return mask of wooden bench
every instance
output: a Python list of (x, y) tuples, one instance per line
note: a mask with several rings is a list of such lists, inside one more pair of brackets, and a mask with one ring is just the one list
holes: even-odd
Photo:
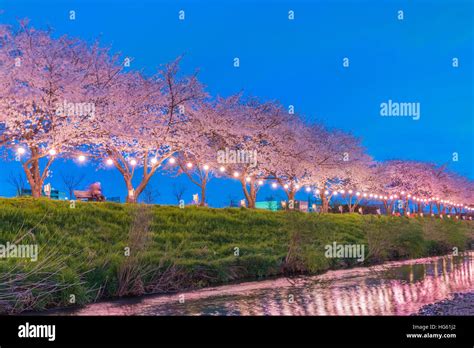
[(93, 198), (90, 192), (88, 191), (82, 191), (74, 190), (74, 196), (79, 200), (87, 200), (89, 201), (93, 199)]
[(92, 195), (89, 191), (82, 191), (74, 190), (73, 193), (77, 200), (82, 200), (93, 201), (95, 200), (100, 201), (104, 201), (105, 199), (106, 198), (102, 196), (100, 197), (96, 197)]

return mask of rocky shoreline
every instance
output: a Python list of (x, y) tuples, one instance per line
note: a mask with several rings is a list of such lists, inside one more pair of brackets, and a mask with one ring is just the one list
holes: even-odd
[(447, 316), (451, 315), (456, 316), (474, 316), (474, 292), (467, 293), (455, 293), (451, 299), (446, 299), (442, 301), (427, 305), (423, 306), (416, 315), (433, 316)]

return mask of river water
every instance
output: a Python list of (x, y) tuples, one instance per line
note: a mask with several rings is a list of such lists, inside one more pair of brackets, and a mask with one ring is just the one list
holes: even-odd
[(474, 251), (457, 256), (446, 256), (387, 263), (379, 266), (333, 271), (315, 277), (284, 278), (222, 286), (177, 294), (161, 296), (156, 295), (91, 304), (81, 308), (53, 311), (48, 314), (71, 315), (409, 315), (417, 312), (422, 306), (448, 298), (455, 292), (463, 292), (474, 291)]

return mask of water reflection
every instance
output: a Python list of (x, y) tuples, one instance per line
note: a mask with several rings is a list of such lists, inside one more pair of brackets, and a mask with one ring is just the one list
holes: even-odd
[(298, 279), (290, 281), (284, 278), (270, 281), (254, 282), (213, 288), (182, 294), (184, 299), (178, 295), (168, 296), (151, 296), (132, 301), (125, 300), (93, 304), (78, 310), (70, 310), (56, 314), (77, 315), (264, 315), (408, 315), (417, 312), (423, 305), (439, 301), (449, 297), (453, 292), (474, 291), (474, 252), (455, 257), (449, 256), (437, 258), (430, 258), (394, 263), (382, 266), (328, 272), (322, 276)]

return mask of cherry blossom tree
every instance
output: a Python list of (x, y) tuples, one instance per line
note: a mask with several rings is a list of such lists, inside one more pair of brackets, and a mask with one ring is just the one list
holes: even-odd
[(207, 197), (206, 192), (207, 186), (213, 175), (213, 170), (214, 168), (212, 159), (206, 157), (207, 153), (192, 152), (188, 150), (183, 150), (174, 157), (178, 174), (185, 174), (192, 183), (199, 187), (200, 191), (200, 197), (199, 206), (205, 206)]
[[(380, 191), (386, 196), (398, 197), (404, 201), (404, 208), (408, 213), (410, 209), (409, 200), (413, 201), (417, 209), (418, 213), (423, 213), (425, 205), (429, 205), (431, 213), (436, 196), (440, 193), (441, 177), (442, 179), (444, 169), (432, 163), (428, 163), (413, 161), (392, 160), (379, 163), (376, 168)], [(383, 199), (384, 204), (388, 214), (392, 211), (395, 199)]]
[(435, 195), (442, 198), (436, 200), (438, 212), (447, 213), (454, 211), (456, 213), (460, 212), (464, 206), (471, 204), (473, 202), (474, 192), (474, 182), (448, 169), (444, 165), (439, 169), (435, 179)]
[(212, 127), (218, 130), (213, 136), (213, 142), (217, 151), (218, 162), (220, 166), (218, 175), (230, 177), (239, 180), (249, 208), (255, 208), (258, 191), (269, 176), (268, 170), (270, 163), (277, 157), (282, 155), (279, 151), (286, 135), (280, 132), (288, 130), (288, 113), (277, 103), (272, 101), (262, 102), (253, 97), (244, 97), (239, 94), (226, 99), (220, 99), (216, 106), (216, 110), (214, 122), (219, 123)]
[[(137, 72), (120, 73), (114, 76), (114, 82), (107, 86), (107, 100), (98, 107), (97, 115), (89, 127), (94, 130), (90, 133), (91, 150), (94, 154), (110, 165), (115, 166), (123, 177), (127, 190), (126, 202), (136, 202), (150, 180), (163, 163), (175, 153), (184, 149), (192, 140), (188, 136), (192, 129), (192, 125), (189, 119), (195, 101), (205, 96), (201, 86), (195, 76), (177, 78), (179, 59), (167, 65), (156, 76), (146, 77)], [(112, 74), (108, 73), (106, 77)]]
[(278, 139), (272, 149), (271, 155), (265, 163), (265, 169), (269, 176), (275, 180), (283, 189), (286, 194), (290, 205), (294, 201), (296, 193), (305, 185), (310, 185), (313, 181), (313, 172), (319, 159), (316, 156), (318, 150), (316, 145), (313, 141), (311, 130), (301, 120), (297, 115), (284, 120), (275, 131), (274, 136)]
[[(309, 180), (313, 183), (315, 193), (321, 200), (323, 213), (328, 212), (331, 199), (340, 194), (341, 190), (345, 190), (349, 196), (349, 201), (352, 202), (352, 193), (347, 192), (352, 189), (356, 189), (356, 184), (362, 183), (367, 174), (364, 172), (370, 164), (371, 160), (365, 153), (359, 139), (348, 133), (343, 132), (339, 130), (329, 130), (321, 125), (316, 124), (311, 127), (311, 142), (313, 147), (312, 154), (312, 169)], [(356, 206), (351, 204), (352, 211)], [(366, 181), (367, 186), (370, 181)], [(359, 189), (363, 188), (362, 184)]]
[(185, 174), (192, 183), (199, 187), (200, 191), (200, 206), (206, 205), (206, 193), (208, 183), (215, 175), (218, 170), (219, 166), (217, 159), (218, 144), (222, 133), (218, 132), (218, 128), (222, 129), (224, 122), (222, 113), (225, 109), (221, 107), (217, 101), (212, 101), (205, 99), (199, 99), (195, 104), (193, 108), (189, 111), (187, 139), (186, 144), (181, 151), (175, 154), (173, 161), (167, 168), (178, 175)]
[[(396, 169), (406, 165), (404, 161), (388, 161), (379, 163), (376, 165), (375, 169), (378, 180), (378, 184), (376, 187), (375, 193), (379, 196), (383, 203), (386, 210), (386, 215), (391, 214), (394, 202), (389, 203), (387, 199), (383, 199), (383, 195), (391, 195), (406, 192), (412, 192), (414, 185), (411, 178), (408, 177), (407, 173), (398, 173)], [(409, 199), (408, 194), (405, 197), (405, 205), (404, 209), (409, 209)]]
[(125, 71), (119, 56), (97, 43), (89, 45), (83, 41), (65, 36), (53, 38), (50, 31), (34, 30), (23, 20), (16, 29), (0, 24), (0, 146), (16, 156), (21, 163), (34, 197), (40, 197), (51, 166), (57, 157), (88, 156), (117, 169), (123, 178), (127, 191), (127, 202), (136, 202), (154, 174), (167, 163), (175, 160), (174, 170), (187, 175), (201, 190), (201, 205), (205, 205), (207, 183), (215, 176), (235, 178), (239, 181), (249, 208), (255, 208), (258, 191), (265, 181), (275, 181), (283, 188), (289, 201), (294, 201), (298, 189), (310, 187), (322, 199), (322, 212), (328, 212), (331, 200), (342, 197), (352, 213), (369, 192), (375, 192), (389, 215), (397, 201), (408, 213), (412, 203), (420, 215), (428, 205), (430, 214), (435, 206), (438, 212), (461, 212), (464, 205), (473, 203), (474, 185), (472, 181), (436, 164), (415, 161), (393, 160), (374, 164), (358, 138), (346, 132), (328, 129), (321, 124), (306, 124), (299, 115), (289, 114), (277, 101), (261, 101), (254, 97), (244, 97), (241, 93), (225, 98), (209, 98), (195, 76), (181, 76), (179, 69), (180, 57), (151, 77), (136, 71)]
[(375, 174), (371, 157), (362, 153), (358, 160), (347, 164), (342, 168), (339, 174), (339, 185), (340, 189), (338, 193), (342, 198), (342, 199), (347, 205), (350, 213), (355, 212), (356, 208), (360, 205), (362, 201), (368, 200), (368, 193), (376, 189), (378, 181)]
[(65, 102), (82, 103), (88, 83), (88, 73), (91, 67), (90, 55), (86, 53), (88, 48), (85, 43), (65, 36), (53, 39), (50, 32), (36, 30), (29, 27), (25, 20), (19, 24), (18, 30), (2, 27), (0, 50), (0, 124), (0, 138), (3, 145), (21, 155), (22, 165), (34, 197), (40, 197), (44, 180), (48, 175), (49, 169), (55, 158), (81, 141), (84, 132), (80, 126), (84, 118), (90, 117), (90, 113), (78, 115), (62, 112), (61, 107)]

